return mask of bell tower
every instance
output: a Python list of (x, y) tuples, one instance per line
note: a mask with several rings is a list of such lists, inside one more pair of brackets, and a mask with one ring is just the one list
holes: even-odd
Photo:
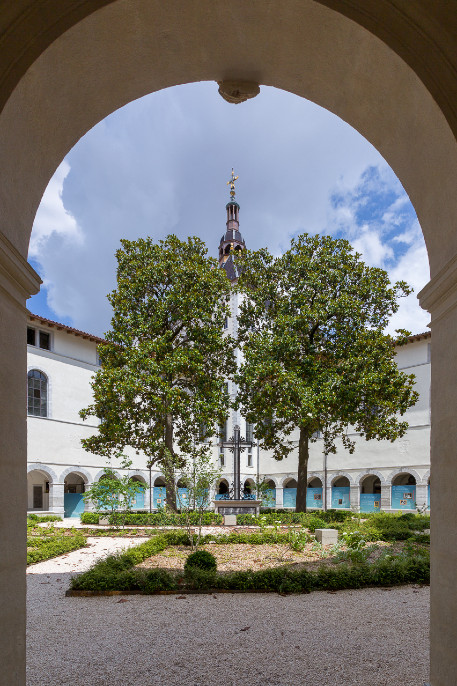
[(236, 251), (245, 249), (245, 242), (239, 230), (239, 213), (240, 207), (235, 198), (235, 183), (238, 178), (234, 173), (233, 167), (231, 178), (227, 183), (230, 187), (230, 199), (226, 206), (227, 217), (226, 226), (226, 232), (221, 238), (219, 246), (219, 263), (220, 267), (225, 269), (228, 277), (232, 282), (238, 278), (238, 273), (231, 254), (232, 249)]

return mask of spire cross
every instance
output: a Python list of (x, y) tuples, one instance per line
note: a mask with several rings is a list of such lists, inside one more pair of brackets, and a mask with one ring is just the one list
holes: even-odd
[(233, 167), (232, 169), (231, 178), (227, 183), (230, 187), (230, 192), (231, 200), (235, 200), (235, 183), (239, 176), (235, 176)]

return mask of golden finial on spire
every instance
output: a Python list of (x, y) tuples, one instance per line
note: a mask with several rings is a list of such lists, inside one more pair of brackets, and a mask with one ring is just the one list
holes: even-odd
[(234, 169), (232, 168), (231, 178), (227, 183), (227, 185), (230, 185), (230, 192), (231, 200), (235, 200), (235, 184), (236, 180), (240, 177), (234, 175)]

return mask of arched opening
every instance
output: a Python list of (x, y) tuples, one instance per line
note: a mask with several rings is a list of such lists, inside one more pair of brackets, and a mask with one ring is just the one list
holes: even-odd
[(166, 484), (165, 480), (162, 476), (158, 476), (154, 481), (153, 490), (153, 495), (152, 500), (154, 509), (161, 509), (165, 506), (166, 502)]
[[(449, 15), (443, 2), (432, 3), (424, 10), (407, 3), (400, 13), (393, 3), (325, 2), (279, 3), (267, 6), (255, 0), (234, 12), (232, 6), (183, 6), (179, 23), (173, 15), (174, 6), (140, 1), (112, 3), (95, 12), (88, 2), (72, 13), (60, 2), (48, 28), (21, 4), (11, 22), (23, 42), (13, 33), (12, 51), (5, 63), (7, 77), (1, 93), (5, 106), (0, 123), (4, 163), (2, 167), (4, 209), (2, 231), (6, 237), (4, 251), (11, 263), (26, 252), (28, 228), (48, 179), (73, 142), (108, 112), (149, 90), (176, 83), (233, 74), (233, 54), (242, 76), (277, 85), (317, 101), (351, 122), (380, 149), (402, 179), (416, 207), (428, 244), (433, 276), (440, 273), (439, 307), (443, 307), (434, 329), (433, 356), (436, 361), (432, 391), (433, 415), (438, 430), (431, 430), (434, 467), (443, 498), (434, 526), (456, 528), (452, 497), (456, 480), (452, 450), (457, 430), (448, 406), (455, 406), (456, 363), (447, 357), (457, 328), (450, 300), (455, 278), (452, 262), (456, 253), (456, 201), (452, 186), (456, 177), (456, 118), (453, 98), (448, 95), (455, 90), (453, 23), (445, 27)], [(457, 553), (443, 534), (431, 551), (438, 563), (431, 587), (434, 603), (432, 684), (451, 683), (455, 672), (455, 614), (448, 606), (447, 588), (452, 584)], [(25, 460), (25, 442), (21, 420), (23, 373), (22, 349), (10, 345), (10, 338), (0, 348), (6, 363), (2, 416), (11, 433), (2, 463), (2, 482), (21, 483)], [(23, 665), (24, 603), (13, 592), (7, 600), (8, 620), (11, 664)], [(5, 331), (19, 331), (24, 321), (9, 303), (5, 307)], [(5, 574), (6, 597), (23, 565), (19, 552)], [(20, 537), (20, 524), (11, 523), (2, 534), (9, 550)], [(434, 314), (438, 307), (433, 284), (423, 298)], [(9, 490), (7, 505), (20, 501), (24, 485)], [(281, 46), (277, 60), (270, 59), (272, 36)], [(29, 291), (36, 286), (24, 266), (23, 281)], [(25, 297), (14, 295), (21, 308)]]
[(297, 485), (297, 481), (293, 478), (289, 478), (284, 482), (283, 495), (283, 504), (284, 508), (295, 508), (296, 506)]
[(145, 510), (145, 493), (147, 486), (146, 482), (144, 478), (138, 475), (134, 475), (130, 480), (131, 481), (139, 483), (141, 486), (141, 490), (137, 492), (135, 496), (132, 500), (129, 505), (129, 509), (136, 510)]
[(27, 477), (27, 507), (28, 511), (36, 512), (37, 511), (49, 511), (50, 501), (50, 484), (52, 484), (52, 479), (50, 475), (42, 470), (36, 469), (28, 472)]
[(242, 494), (242, 498), (244, 499), (248, 499), (252, 500), (256, 498), (256, 493), (255, 484), (253, 480), (251, 479), (246, 479), (243, 485)]
[(307, 508), (316, 508), (321, 509), (323, 506), (323, 488), (321, 479), (317, 477), (314, 477), (308, 480), (307, 493)]
[(376, 512), (381, 510), (381, 480), (375, 475), (367, 475), (362, 480), (360, 486), (360, 512)]
[(391, 496), (391, 509), (396, 510), (416, 510), (416, 479), (411, 473), (406, 472), (398, 474), (392, 479)]
[(349, 509), (351, 505), (350, 496), (350, 484), (349, 479), (345, 476), (341, 476), (335, 478), (332, 484), (332, 496), (331, 498), (332, 508), (337, 509)]
[(273, 480), (269, 479), (264, 482), (264, 487), (262, 491), (262, 502), (261, 507), (266, 508), (276, 508), (276, 485)]
[(64, 482), (64, 516), (74, 518), (79, 517), (84, 512), (85, 506), (83, 495), (85, 491), (85, 481), (83, 477), (76, 472), (72, 472), (66, 476)]
[(222, 500), (226, 499), (229, 495), (229, 484), (227, 480), (225, 479), (221, 479), (218, 484), (217, 487), (217, 491), (215, 495), (215, 499), (218, 500)]
[(180, 479), (177, 483), (177, 503), (179, 508), (185, 508), (189, 507), (189, 502), (188, 497), (189, 499), (188, 489), (183, 481)]

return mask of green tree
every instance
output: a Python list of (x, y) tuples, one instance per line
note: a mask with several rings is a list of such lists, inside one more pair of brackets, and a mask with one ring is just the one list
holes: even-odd
[(391, 284), (385, 270), (366, 266), (346, 240), (304, 234), (291, 242), (291, 248), (280, 257), (274, 257), (265, 249), (254, 252), (247, 251), (237, 258), (242, 274), (237, 285), (244, 295), (239, 318), (239, 343), (243, 349), (244, 359), (235, 378), (239, 390), (236, 404), (248, 421), (256, 423), (255, 433), (264, 448), (271, 449), (277, 461), (285, 458), (296, 446), (292, 436), (298, 429), (298, 470), (297, 511), (306, 511), (307, 469), (310, 443), (316, 440), (316, 431), (322, 432), (325, 450), (335, 453), (337, 438), (352, 453), (355, 447), (346, 430), (351, 427), (367, 439), (394, 440), (405, 433), (408, 424), (398, 418), (417, 400), (418, 395), (413, 389), (415, 377), (399, 371), (395, 363), (395, 345), (405, 344), (408, 332), (399, 329), (394, 337), (384, 332), (391, 315), (398, 310), (398, 298), (411, 293), (405, 282)]
[(217, 425), (225, 421), (229, 401), (225, 379), (231, 375), (234, 366), (233, 339), (223, 336), (224, 319), (228, 314), (229, 281), (214, 259), (207, 257), (207, 249), (199, 238), (193, 237), (184, 242), (171, 235), (155, 244), (151, 238), (121, 241), (123, 247), (117, 251), (117, 288), (108, 297), (113, 309), (111, 329), (106, 335), (106, 342), (98, 347), (101, 365), (92, 382), (93, 403), (79, 413), (82, 417), (97, 416), (101, 419), (98, 433), (81, 442), (87, 451), (109, 458), (121, 456), (127, 446), (143, 452), (150, 464), (158, 464), (168, 476), (166, 483), (167, 505), (176, 511), (176, 492), (173, 471), (177, 464), (180, 468), (200, 450), (198, 443), (202, 426), (208, 436), (215, 435)]
[(178, 491), (178, 500), (181, 511), (185, 516), (186, 525), (192, 552), (198, 550), (203, 522), (204, 513), (209, 503), (210, 490), (215, 482), (219, 479), (221, 474), (220, 469), (214, 466), (210, 453), (211, 447), (207, 444), (194, 456), (192, 460), (188, 460), (185, 466), (178, 471), (179, 481), (187, 491), (181, 495)]
[[(85, 493), (83, 497), (86, 502), (90, 502), (94, 505), (96, 509), (105, 511), (110, 510), (112, 515), (116, 512), (120, 512), (124, 516), (127, 511), (131, 509), (131, 504), (144, 487), (139, 481), (132, 480), (128, 472), (119, 478), (111, 467), (105, 467), (101, 478), (90, 487)], [(128, 469), (131, 465), (131, 461), (124, 461), (122, 465), (122, 469)]]

